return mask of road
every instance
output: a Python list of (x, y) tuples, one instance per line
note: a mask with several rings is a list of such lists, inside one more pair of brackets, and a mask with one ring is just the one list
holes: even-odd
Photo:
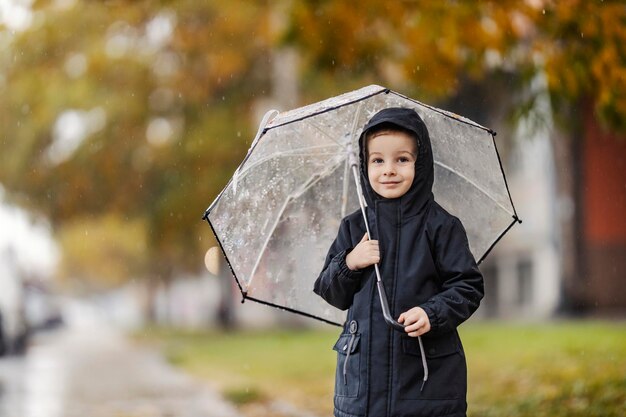
[(207, 386), (171, 367), (156, 353), (136, 345), (124, 337), (122, 333), (107, 325), (86, 307), (75, 306), (70, 322), (62, 329), (38, 335), (32, 342), (27, 354), (22, 357), (0, 358), (0, 417), (239, 417), (235, 409)]

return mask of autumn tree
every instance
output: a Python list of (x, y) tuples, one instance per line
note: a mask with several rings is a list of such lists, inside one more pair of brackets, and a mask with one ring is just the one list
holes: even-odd
[(623, 1), (550, 0), (456, 1), (433, 2), (414, 0), (388, 2), (362, 0), (356, 8), (351, 2), (322, 0), (293, 1), (289, 10), (289, 27), (285, 33), (284, 42), (298, 46), (306, 63), (302, 66), (323, 70), (334, 77), (377, 81), (400, 89), (423, 99), (443, 99), (456, 93), (465, 79), (484, 80), (502, 73), (515, 73), (519, 88), (525, 89), (537, 73), (545, 73), (554, 108), (560, 113), (578, 105), (581, 99), (590, 99), (599, 117), (610, 129), (626, 132), (626, 8)]
[(200, 223), (203, 211), (226, 183), (251, 141), (249, 117), (254, 99), (267, 88), (268, 44), (265, 8), (258, 4), (215, 1), (199, 2), (189, 0), (166, 2), (133, 1), (64, 3), (41, 1), (34, 3), (32, 24), (25, 30), (9, 37), (5, 30), (2, 36), (8, 47), (2, 52), (0, 88), (0, 180), (18, 202), (49, 217), (57, 230), (69, 227), (63, 235), (76, 244), (76, 225), (100, 230), (96, 223), (111, 224), (110, 216), (128, 224), (128, 238), (146, 235), (145, 257), (151, 261), (145, 275), (167, 279), (178, 270), (199, 271), (210, 239), (210, 230)]
[(208, 228), (198, 223), (204, 209), (220, 191), (244, 155), (254, 131), (251, 115), (255, 100), (270, 94), (272, 62), (276, 48), (296, 48), (300, 61), (297, 69), (302, 102), (307, 103), (369, 83), (383, 84), (424, 100), (442, 100), (457, 93), (468, 82), (482, 82), (506, 75), (520, 86), (500, 93), (523, 91), (536, 74), (546, 74), (554, 108), (565, 113), (583, 99), (592, 101), (599, 117), (612, 129), (625, 130), (626, 111), (625, 80), (626, 10), (620, 1), (547, 0), (457, 1), (360, 1), (300, 0), (268, 2), (172, 1), (51, 2), (42, 0), (34, 2), (31, 26), (14, 34), (0, 27), (0, 181), (17, 201), (47, 216), (68, 241), (76, 241), (78, 227), (101, 230), (98, 225), (114, 221), (116, 231), (128, 227), (147, 259), (145, 276), (169, 278), (178, 270), (197, 270), (211, 237)]

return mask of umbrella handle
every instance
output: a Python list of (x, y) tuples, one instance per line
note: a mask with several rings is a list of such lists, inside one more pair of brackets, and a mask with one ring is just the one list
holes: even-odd
[[(388, 304), (386, 293), (383, 284), (381, 280), (377, 280), (377, 287), (382, 309), (384, 319), (386, 323), (396, 331), (405, 332), (405, 326), (394, 319), (391, 315)], [(378, 265), (375, 265), (376, 269), (378, 269)]]
[[(405, 326), (398, 322), (392, 317), (390, 312), (386, 294), (382, 281), (378, 263), (374, 264), (376, 275), (378, 292), (381, 304), (384, 319), (387, 324), (395, 330), (403, 332)], [(361, 211), (364, 221), (368, 238), (371, 238), (371, 234), (365, 209), (365, 200), (361, 192), (360, 188), (359, 175), (357, 171), (357, 160), (353, 152), (350, 152), (350, 162), (357, 190), (358, 198)]]
[[(377, 275), (377, 287), (381, 304), (384, 320), (392, 329), (405, 333), (405, 326), (394, 319), (391, 315), (388, 304), (386, 293), (380, 275), (378, 264), (375, 264), (375, 268)], [(427, 365), (425, 352), (422, 340), (420, 336), (418, 336), (419, 345), (424, 373), (423, 381), (421, 389), (422, 391), (428, 378), (428, 365)]]
[[(384, 319), (387, 324), (394, 330), (405, 333), (405, 326), (394, 319), (391, 315), (387, 299), (386, 292), (384, 288), (378, 264), (374, 264), (377, 281), (377, 287)], [(364, 221), (368, 237), (372, 236), (371, 234), (365, 209), (365, 202), (363, 196), (360, 192), (360, 188), (359, 176), (357, 170), (356, 158), (352, 157), (351, 160), (351, 165), (354, 178), (356, 184), (359, 203), (361, 211)], [(422, 391), (429, 375), (425, 352), (421, 336), (418, 336), (419, 345), (424, 373), (423, 381), (421, 389)]]

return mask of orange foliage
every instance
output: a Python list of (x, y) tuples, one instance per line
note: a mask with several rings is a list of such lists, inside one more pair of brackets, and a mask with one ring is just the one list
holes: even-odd
[(623, 1), (551, 0), (514, 0), (465, 2), (461, 1), (409, 1), (383, 2), (375, 0), (362, 0), (357, 7), (350, 7), (350, 2), (300, 0), (293, 2), (290, 14), (291, 25), (285, 36), (286, 41), (299, 46), (309, 63), (336, 74), (349, 73), (368, 78), (369, 73), (380, 83), (418, 91), (424, 98), (443, 98), (455, 92), (461, 79), (467, 76), (480, 79), (496, 71), (514, 72), (530, 79), (535, 72), (546, 71), (554, 103), (577, 103), (581, 97), (591, 97), (598, 113), (609, 126), (617, 130), (626, 130), (626, 8)]

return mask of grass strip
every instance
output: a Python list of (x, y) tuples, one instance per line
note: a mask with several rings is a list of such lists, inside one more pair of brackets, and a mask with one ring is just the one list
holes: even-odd
[[(626, 322), (557, 322), (545, 324), (516, 324), (501, 322), (476, 322), (460, 327), (469, 369), (468, 415), (476, 417), (566, 417), (621, 417), (626, 409)], [(139, 339), (157, 345), (164, 353), (170, 362), (211, 383), (231, 401), (243, 407), (275, 400), (285, 401), (320, 416), (331, 415), (335, 367), (335, 355), (331, 348), (338, 334), (338, 329), (330, 328), (321, 330), (288, 330), (221, 332), (193, 332), (168, 329), (149, 329), (139, 334)]]

